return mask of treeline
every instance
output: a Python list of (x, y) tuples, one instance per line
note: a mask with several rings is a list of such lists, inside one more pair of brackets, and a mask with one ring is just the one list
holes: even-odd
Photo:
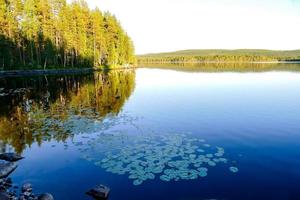
[(170, 69), (179, 71), (190, 72), (245, 72), (265, 72), (277, 70), (278, 71), (288, 71), (299, 72), (300, 70), (300, 63), (298, 64), (275, 63), (259, 62), (248, 63), (242, 62), (215, 62), (211, 63), (166, 63), (152, 64), (154, 63), (146, 64), (142, 64), (141, 67), (149, 68)]
[(175, 57), (169, 56), (171, 57), (138, 57), (138, 62), (141, 63), (154, 63), (158, 64), (161, 63), (175, 63), (173, 64), (179, 63), (177, 64), (184, 63), (199, 63), (220, 62), (258, 62), (262, 61), (269, 62), (278, 61), (277, 59), (272, 57), (256, 56), (173, 56)]
[(267, 62), (290, 61), (300, 61), (300, 51), (280, 51), (258, 50), (186, 50), (184, 51), (172, 52), (168, 53), (150, 54), (138, 56), (138, 62), (141, 64), (150, 64), (171, 63), (175, 64), (188, 63), (200, 63), (223, 62)]
[(133, 43), (116, 18), (108, 12), (102, 13), (98, 8), (91, 10), (84, 0), (73, 1), (70, 5), (64, 0), (0, 0), (0, 68), (5, 70), (14, 69), (24, 69), (58, 67), (87, 67), (110, 66), (129, 64), (135, 63), (134, 48)]

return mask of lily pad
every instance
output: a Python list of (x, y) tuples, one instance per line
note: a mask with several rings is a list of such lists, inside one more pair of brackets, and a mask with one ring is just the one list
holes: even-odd
[(232, 173), (236, 173), (240, 170), (236, 167), (230, 167), (229, 169)]

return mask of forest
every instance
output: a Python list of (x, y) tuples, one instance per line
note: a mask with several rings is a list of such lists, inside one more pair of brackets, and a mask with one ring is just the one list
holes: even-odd
[(222, 62), (269, 62), (292, 61), (300, 61), (300, 50), (286, 51), (280, 51), (247, 49), (231, 50), (225, 50), (219, 49), (213, 50), (185, 50), (173, 52), (160, 53), (156, 54), (147, 54), (138, 56), (138, 64), (158, 64), (171, 63), (175, 64), (186, 63), (199, 63)]
[(87, 68), (104, 66), (111, 67), (122, 65), (126, 65), (135, 63), (134, 45), (128, 34), (124, 31), (116, 17), (108, 12), (101, 12), (98, 8), (90, 9), (85, 1), (81, 0), (75, 1), (69, 4), (64, 0), (0, 0), (0, 70), (25, 69), (73, 68)]

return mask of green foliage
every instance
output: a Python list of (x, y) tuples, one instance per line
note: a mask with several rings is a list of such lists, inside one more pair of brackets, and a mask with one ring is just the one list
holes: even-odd
[(150, 54), (142, 55), (138, 56), (138, 62), (141, 63), (158, 63), (156, 64), (163, 63), (199, 63), (222, 62), (267, 62), (290, 61), (300, 61), (300, 50), (288, 51), (282, 51), (260, 50), (255, 50), (241, 49), (239, 50), (186, 50), (174, 52), (155, 54)]
[(104, 14), (97, 8), (93, 10), (89, 9), (87, 3), (82, 0), (75, 1), (68, 5), (65, 0), (0, 0), (0, 68), (5, 70), (16, 69), (49, 68), (54, 66), (65, 67), (90, 67), (107, 66), (131, 64), (135, 64), (134, 48), (131, 40), (115, 17), (109, 13)]

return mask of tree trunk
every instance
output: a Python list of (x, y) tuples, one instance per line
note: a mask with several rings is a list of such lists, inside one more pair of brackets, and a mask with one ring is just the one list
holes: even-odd
[(96, 38), (95, 29), (94, 27), (93, 34), (94, 38), (93, 36), (94, 42), (93, 40), (94, 44), (94, 48), (93, 46), (94, 50), (94, 60), (93, 64), (94, 66), (92, 67), (96, 67), (97, 64), (95, 63), (97, 62), (96, 59)]
[(19, 43), (18, 46), (18, 50), (20, 62), (21, 65), (23, 63), (22, 54), (21, 47)]
[(36, 54), (37, 66), (41, 65), (40, 64), (40, 57), (39, 44), (36, 48)]
[(74, 67), (74, 51), (72, 49), (71, 58), (71, 66)]
[(67, 56), (65, 50), (64, 49), (63, 59), (63, 63), (65, 69), (66, 66)]
[(48, 56), (46, 56), (44, 64), (44, 71), (46, 69)]
[(30, 44), (31, 49), (30, 47), (31, 51), (31, 60), (32, 64), (31, 62), (32, 66), (34, 63), (33, 48), (33, 43), (34, 42), (30, 41), (31, 45)]

